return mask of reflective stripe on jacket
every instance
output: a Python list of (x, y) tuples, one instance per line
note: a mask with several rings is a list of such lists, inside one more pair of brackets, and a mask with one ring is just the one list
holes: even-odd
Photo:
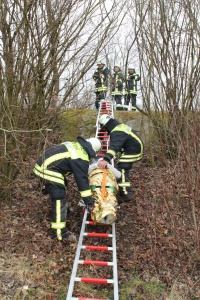
[(106, 128), (110, 128), (111, 129), (110, 134), (110, 145), (106, 153), (106, 157), (107, 156), (111, 159), (119, 152), (123, 152), (120, 158), (120, 162), (133, 162), (137, 161), (141, 159), (143, 154), (143, 143), (141, 139), (139, 137), (130, 127), (125, 124), (122, 124), (113, 119), (114, 120), (109, 120), (108, 125), (106, 123)]
[(89, 162), (89, 157), (87, 153), (79, 143), (70, 142), (66, 142), (59, 145), (53, 147), (47, 150), (38, 160), (33, 170), (36, 175), (44, 180), (60, 186), (65, 186), (64, 177), (72, 173), (73, 173), (82, 198), (84, 198), (92, 195), (91, 190), (89, 186), (87, 172), (88, 174)]
[(117, 71), (119, 72), (114, 73), (113, 78), (113, 82), (112, 93), (111, 93), (113, 96), (118, 95), (122, 95), (123, 87), (124, 76), (122, 72), (121, 71)]
[(140, 80), (140, 76), (138, 74), (134, 73), (135, 74), (129, 74), (129, 72), (126, 76), (127, 81), (126, 82), (125, 89), (126, 87), (124, 94), (136, 94), (137, 96), (137, 80), (138, 82)]
[(109, 71), (107, 67), (105, 65), (104, 67), (100, 69), (98, 67), (95, 71), (93, 75), (93, 79), (95, 80), (95, 90), (93, 91), (98, 92), (107, 91), (108, 89), (108, 79)]

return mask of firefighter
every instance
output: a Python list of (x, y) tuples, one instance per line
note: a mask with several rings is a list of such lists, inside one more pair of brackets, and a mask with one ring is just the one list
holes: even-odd
[(143, 152), (143, 143), (139, 136), (128, 126), (122, 123), (120, 123), (109, 115), (103, 114), (98, 120), (100, 127), (106, 129), (110, 136), (110, 144), (106, 153), (102, 161), (98, 161), (98, 168), (105, 168), (117, 154), (119, 157), (116, 168), (121, 172), (121, 178), (118, 179), (119, 191), (118, 203), (131, 201), (132, 195), (130, 185), (129, 172), (132, 167), (133, 163), (138, 161), (142, 158)]
[(77, 137), (77, 142), (73, 142), (67, 141), (52, 147), (43, 153), (39, 158), (34, 167), (33, 172), (40, 180), (40, 184), (43, 188), (43, 194), (49, 194), (52, 206), (51, 221), (51, 231), (53, 238), (57, 238), (59, 240), (65, 240), (76, 241), (76, 237), (74, 235), (70, 234), (66, 227), (67, 207), (67, 203), (65, 186), (67, 185), (67, 181), (66, 177), (71, 174), (74, 175), (80, 194), (88, 210), (92, 212), (94, 201), (88, 180), (88, 171), (90, 158), (96, 158), (96, 152), (100, 151), (101, 145), (100, 139), (94, 138), (90, 138), (86, 140), (81, 137)]
[(137, 87), (137, 81), (141, 80), (140, 79), (140, 76), (137, 74), (136, 73), (134, 68), (128, 68), (128, 72), (126, 76), (126, 80), (125, 93), (125, 104), (128, 105), (129, 105), (130, 102), (132, 105), (132, 110), (136, 111), (136, 105)]
[(123, 110), (122, 100), (123, 86), (124, 79), (124, 75), (119, 66), (114, 66), (114, 73), (112, 79), (112, 93), (111, 93), (116, 103), (116, 110)]
[(96, 99), (95, 104), (96, 109), (98, 109), (100, 100), (102, 100), (106, 98), (106, 96), (108, 89), (108, 82), (109, 70), (102, 61), (98, 61), (97, 64), (97, 68), (94, 73), (93, 76), (93, 78), (95, 82), (95, 89), (94, 91), (96, 95)]

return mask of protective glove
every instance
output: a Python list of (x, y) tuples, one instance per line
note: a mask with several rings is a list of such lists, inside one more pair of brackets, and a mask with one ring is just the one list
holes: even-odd
[(94, 199), (92, 197), (88, 197), (82, 200), (84, 201), (84, 202), (88, 211), (91, 212), (94, 210)]
[(42, 188), (42, 193), (43, 195), (47, 195), (48, 193), (48, 191), (45, 185), (43, 185)]
[(68, 180), (65, 176), (64, 179), (65, 186), (69, 185), (68, 184)]
[(94, 204), (90, 204), (92, 205), (87, 205), (87, 210), (91, 213), (94, 209)]

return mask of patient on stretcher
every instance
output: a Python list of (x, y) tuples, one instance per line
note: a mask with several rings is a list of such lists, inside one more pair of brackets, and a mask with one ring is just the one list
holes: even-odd
[(92, 220), (96, 223), (104, 225), (110, 225), (114, 223), (117, 217), (117, 204), (118, 206), (116, 195), (117, 197), (118, 189), (117, 179), (121, 177), (121, 172), (120, 172), (110, 164), (106, 165), (109, 167), (106, 169), (101, 169), (97, 167), (97, 162), (90, 165), (88, 173), (89, 175), (89, 183), (92, 191), (92, 195), (95, 200), (95, 207), (91, 214)]

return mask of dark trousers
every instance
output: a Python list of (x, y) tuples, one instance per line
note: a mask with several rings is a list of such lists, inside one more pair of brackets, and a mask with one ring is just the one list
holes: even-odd
[(115, 102), (116, 100), (116, 104), (122, 104), (121, 99), (122, 99), (122, 95), (115, 95), (114, 97), (113, 95)]
[(98, 92), (99, 91), (95, 92), (96, 96), (95, 106), (97, 110), (99, 108), (99, 104), (100, 100), (102, 100), (106, 98), (106, 96), (107, 92), (105, 91), (100, 91)]
[(120, 197), (121, 196), (129, 195), (131, 198), (131, 194), (130, 181), (129, 172), (131, 168), (133, 163), (132, 162), (122, 163), (118, 162), (117, 167), (117, 168), (121, 173), (121, 178), (118, 179), (119, 193)]
[(125, 104), (128, 105), (129, 103), (130, 101), (133, 107), (134, 106), (135, 108), (136, 104), (136, 96), (138, 95), (134, 94), (129, 94), (125, 95)]
[(113, 97), (116, 102), (116, 110), (123, 110), (122, 101), (121, 102), (122, 98), (122, 95), (114, 95)]
[(65, 232), (66, 228), (67, 210), (67, 206), (66, 191), (65, 187), (57, 186), (53, 184), (49, 183), (46, 183), (45, 186), (48, 193), (50, 197), (51, 201), (52, 210), (51, 211), (51, 227), (54, 231), (58, 239), (61, 240), (63, 232)]

